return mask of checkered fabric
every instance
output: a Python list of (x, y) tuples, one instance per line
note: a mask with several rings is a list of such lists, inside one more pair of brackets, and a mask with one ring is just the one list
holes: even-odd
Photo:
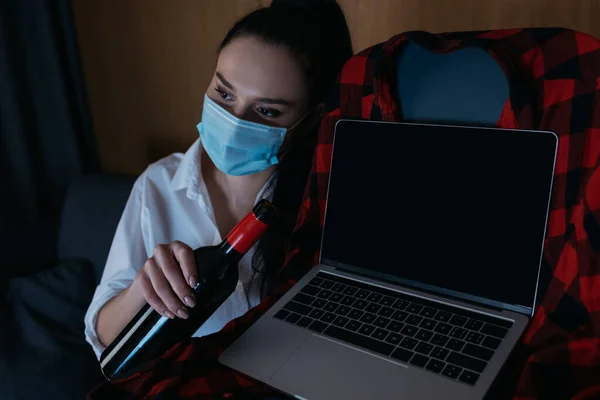
[(313, 166), (292, 240), (292, 244), (277, 287), (261, 304), (227, 325), (221, 332), (199, 339), (195, 338), (179, 344), (143, 370), (121, 381), (102, 384), (90, 393), (89, 399), (158, 399), (175, 398), (196, 399), (229, 397), (244, 398), (268, 398), (270, 392), (266, 387), (225, 368), (216, 361), (219, 354), (317, 262), (331, 156), (334, 125), (341, 117), (388, 121), (402, 121), (401, 109), (395, 96), (395, 58), (409, 39), (434, 52), (443, 53), (470, 46), (476, 46), (488, 52), (505, 71), (510, 87), (510, 94), (497, 125), (506, 128), (553, 130), (559, 135), (558, 157), (543, 262), (540, 299), (535, 315), (524, 335), (490, 392), (490, 398), (510, 398), (514, 400), (547, 399), (600, 400), (600, 40), (571, 30), (545, 28), (436, 34), (413, 32), (401, 34), (365, 50), (351, 58), (341, 72), (319, 132), (319, 142), (315, 151)]

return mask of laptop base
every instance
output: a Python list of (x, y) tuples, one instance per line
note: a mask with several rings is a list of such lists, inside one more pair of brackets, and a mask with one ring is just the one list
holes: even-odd
[[(320, 265), (315, 267), (238, 340), (223, 353), (219, 360), (223, 364), (295, 398), (318, 399), (410, 398), (429, 399), (450, 398), (479, 399), (483, 397), (526, 326), (528, 318), (524, 315), (507, 311), (495, 312), (496, 316), (511, 322), (511, 326), (482, 372), (478, 374), (465, 368), (458, 368), (456, 377), (448, 371), (431, 372), (426, 365), (413, 365), (421, 354), (413, 351), (413, 360), (402, 360), (398, 354), (406, 350), (398, 344), (389, 356), (383, 355), (389, 348), (372, 350), (328, 335), (326, 329), (322, 333), (298, 325), (299, 319), (294, 323), (276, 318), (277, 313), (289, 311), (284, 308), (303, 290), (319, 275), (325, 273), (345, 279), (355, 280), (360, 285), (373, 285), (373, 293), (380, 289), (398, 293), (398, 298), (414, 295), (426, 302), (439, 301), (440, 307), (456, 306), (468, 313), (481, 313), (483, 319), (495, 317), (489, 310), (438, 296), (421, 294), (417, 291), (349, 274), (326, 265)], [(474, 385), (459, 380), (463, 372), (479, 375)], [(449, 351), (442, 368), (451, 365), (448, 361), (453, 351)], [(340, 331), (357, 334), (348, 329), (340, 327)], [(479, 368), (478, 363), (472, 367), (468, 364), (469, 368)], [(330, 322), (331, 329), (339, 329)], [(468, 343), (463, 336), (460, 342)], [(399, 333), (405, 338), (411, 335)], [(430, 361), (435, 359), (428, 355)]]

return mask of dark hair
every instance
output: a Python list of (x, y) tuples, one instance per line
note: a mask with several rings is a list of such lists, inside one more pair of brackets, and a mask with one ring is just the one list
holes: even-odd
[[(287, 49), (295, 56), (305, 72), (306, 80), (310, 87), (310, 107), (314, 107), (327, 100), (340, 70), (353, 53), (349, 30), (343, 12), (335, 0), (273, 0), (271, 6), (253, 11), (234, 24), (227, 34), (220, 46), (220, 51), (236, 38), (252, 36)], [(280, 217), (267, 231), (259, 242), (258, 249), (252, 261), (254, 272), (262, 274), (261, 296), (275, 279), (284, 261), (288, 242), (296, 222), (296, 217), (304, 192), (312, 162), (313, 151), (316, 144), (317, 129), (313, 129), (301, 142), (295, 142), (291, 149), (279, 163), (277, 184), (273, 196), (273, 202), (279, 211)]]

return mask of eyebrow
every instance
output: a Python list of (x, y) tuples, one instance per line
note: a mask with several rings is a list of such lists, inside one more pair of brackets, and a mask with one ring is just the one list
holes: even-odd
[(265, 104), (275, 105), (279, 105), (290, 106), (292, 103), (290, 101), (283, 99), (260, 98), (259, 98), (258, 101)]
[[(293, 103), (291, 101), (279, 98), (260, 98), (256, 100), (264, 104), (289, 106)], [(216, 75), (223, 85), (229, 88), (230, 90), (235, 91), (234, 86), (228, 81), (225, 78), (220, 72), (216, 72)]]

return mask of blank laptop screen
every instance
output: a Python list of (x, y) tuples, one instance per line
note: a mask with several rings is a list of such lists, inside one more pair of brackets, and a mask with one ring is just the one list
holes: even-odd
[(538, 278), (552, 181), (557, 140), (553, 133), (386, 123), (340, 121), (337, 126), (330, 179), (321, 257), (323, 262), (346, 265), (370, 271), (404, 283), (463, 297), (529, 308), (533, 305)]

